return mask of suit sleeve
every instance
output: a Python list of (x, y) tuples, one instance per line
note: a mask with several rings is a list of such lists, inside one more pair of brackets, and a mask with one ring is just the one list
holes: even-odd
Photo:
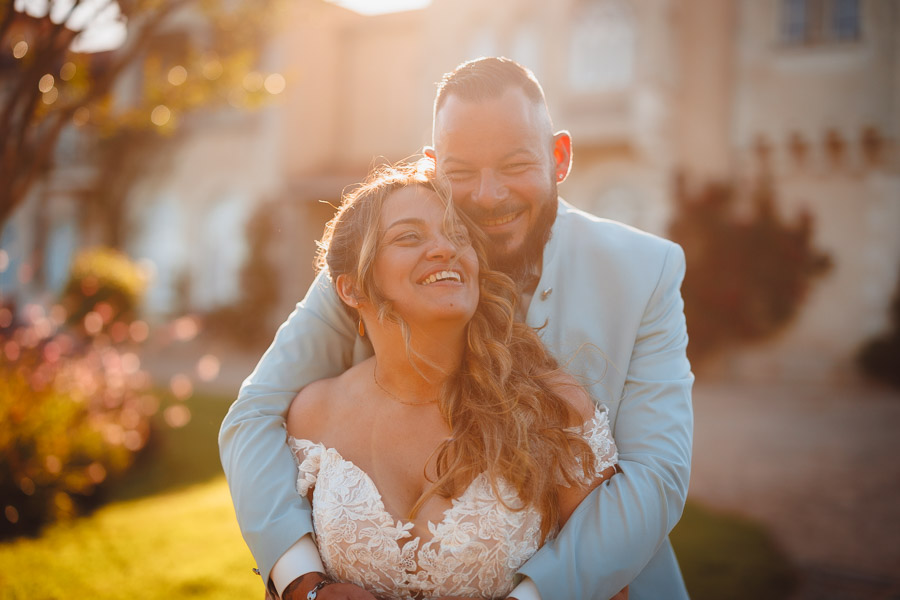
[(693, 377), (686, 354), (687, 334), (680, 288), (685, 268), (683, 250), (672, 243), (665, 258), (658, 282), (645, 308), (636, 335), (615, 426), (614, 436), (619, 452), (620, 473), (596, 489), (580, 504), (558, 536), (544, 546), (519, 571), (535, 582), (543, 598), (587, 598), (607, 600), (631, 582), (651, 560), (681, 516), (688, 491), (693, 431), (691, 392)]
[(355, 328), (328, 279), (320, 273), (305, 297), (279, 329), (273, 342), (242, 386), (237, 399), (230, 408), (220, 428), (219, 437), (220, 458), (227, 478), (241, 532), (256, 560), (264, 581), (268, 581), (272, 566), (286, 550), (312, 529), (310, 504), (295, 490), (296, 466), (286, 442), (285, 417), (290, 403), (300, 388), (315, 380), (336, 375), (346, 370), (353, 361)]

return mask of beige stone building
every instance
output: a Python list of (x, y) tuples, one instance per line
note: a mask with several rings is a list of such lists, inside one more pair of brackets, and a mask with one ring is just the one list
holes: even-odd
[(586, 210), (664, 235), (673, 212), (673, 180), (680, 173), (695, 181), (751, 181), (763, 171), (771, 177), (786, 217), (806, 206), (815, 218), (815, 244), (830, 253), (835, 267), (817, 283), (797, 320), (774, 340), (723, 355), (713, 369), (726, 377), (836, 379), (854, 376), (853, 357), (860, 343), (887, 327), (887, 309), (900, 265), (900, 189), (900, 5), (894, 0), (540, 0), (434, 0), (424, 9), (368, 17), (320, 0), (292, 0), (266, 53), (264, 70), (284, 73), (288, 87), (273, 106), (247, 120), (209, 120), (180, 151), (171, 174), (155, 174), (135, 192), (133, 254), (153, 260), (160, 274), (148, 310), (169, 310), (178, 274), (191, 284), (190, 299), (201, 310), (231, 302), (240, 291), (236, 278), (248, 251), (241, 235), (243, 222), (260, 206), (276, 215), (275, 257), (281, 273), (281, 306), (272, 317), (273, 326), (281, 321), (311, 281), (314, 244), (344, 187), (360, 180), (375, 161), (407, 158), (430, 142), (431, 104), (437, 80), (461, 61), (483, 55), (506, 55), (532, 68), (544, 86), (555, 125), (573, 133), (575, 162), (571, 177), (560, 187), (563, 197)]

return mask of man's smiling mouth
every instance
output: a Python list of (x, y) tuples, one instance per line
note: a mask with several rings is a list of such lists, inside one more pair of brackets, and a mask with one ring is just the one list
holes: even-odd
[(433, 273), (421, 281), (419, 285), (428, 285), (436, 282), (449, 280), (461, 283), (462, 279), (461, 275), (457, 272), (444, 270)]
[(519, 216), (520, 212), (512, 212), (498, 218), (492, 219), (485, 219), (480, 221), (480, 225), (484, 227), (494, 227), (498, 226), (503, 225), (512, 221)]

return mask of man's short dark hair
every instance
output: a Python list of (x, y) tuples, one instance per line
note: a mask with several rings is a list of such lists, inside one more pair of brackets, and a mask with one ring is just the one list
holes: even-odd
[(529, 99), (546, 107), (546, 100), (541, 86), (531, 71), (513, 60), (502, 57), (483, 57), (462, 63), (452, 71), (444, 75), (438, 84), (434, 107), (435, 117), (449, 96), (455, 95), (467, 101), (480, 101), (500, 97), (509, 87), (516, 87), (522, 90)]

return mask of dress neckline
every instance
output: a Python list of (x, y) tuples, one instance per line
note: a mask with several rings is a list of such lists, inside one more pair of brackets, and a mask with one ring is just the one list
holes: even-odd
[[(371, 475), (351, 460), (344, 458), (336, 448), (326, 446), (321, 443), (288, 435), (288, 440), (291, 446), (299, 445), (301, 449), (305, 446), (319, 447), (324, 454), (332, 456), (342, 464), (348, 466), (361, 476), (360, 478), (368, 485), (377, 503), (378, 510), (393, 521), (405, 531), (417, 527), (420, 523), (397, 516), (386, 508), (383, 495)], [(455, 498), (450, 499), (451, 505), (442, 511), (440, 521), (426, 520), (422, 523), (433, 536), (427, 540), (423, 540), (422, 535), (417, 535), (410, 541), (428, 542), (435, 538), (434, 532), (453, 518), (452, 512), (458, 503), (462, 501), (480, 479), (484, 477), (484, 472), (473, 479), (461, 494)]]

